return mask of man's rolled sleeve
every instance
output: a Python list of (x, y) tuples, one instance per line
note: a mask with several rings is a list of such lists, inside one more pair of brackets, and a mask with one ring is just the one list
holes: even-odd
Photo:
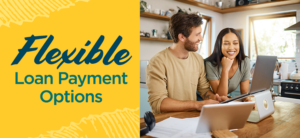
[(148, 95), (149, 93), (148, 101), (154, 114), (158, 114), (161, 113), (160, 108), (162, 100), (168, 97), (168, 92), (166, 86), (167, 79), (165, 73), (166, 73), (165, 68), (163, 62), (157, 59), (152, 59), (154, 60), (150, 60), (146, 70), (147, 74), (147, 78), (146, 82), (148, 89)]
[(197, 90), (202, 98), (203, 98), (203, 96), (206, 92), (210, 90), (210, 86), (208, 81), (206, 77), (206, 73), (204, 65), (204, 63), (203, 63), (200, 68), (200, 73)]

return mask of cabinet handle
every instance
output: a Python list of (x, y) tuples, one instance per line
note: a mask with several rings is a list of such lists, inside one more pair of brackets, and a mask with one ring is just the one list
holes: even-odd
[(285, 94), (292, 95), (299, 95), (300, 97), (300, 94), (296, 93), (285, 92)]

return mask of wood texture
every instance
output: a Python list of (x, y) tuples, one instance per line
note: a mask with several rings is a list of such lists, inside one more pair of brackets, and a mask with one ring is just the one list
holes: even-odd
[(252, 59), (251, 56), (252, 58), (251, 53), (251, 30), (250, 32), (251, 28), (251, 21), (249, 18), (249, 24), (248, 22), (249, 27), (248, 34), (249, 37), (248, 42), (248, 55), (249, 59)]
[(205, 33), (208, 25), (209, 24), (208, 20), (207, 22), (204, 29), (203, 34), (204, 34), (202, 40), (201, 42), (200, 40), (200, 47), (199, 54), (201, 54), (202, 46), (204, 45), (202, 45), (205, 37)]
[[(151, 18), (161, 20), (169, 21), (171, 18), (171, 17), (159, 15), (157, 14), (145, 12), (139, 14), (141, 15), (139, 16), (144, 17)], [(207, 20), (209, 22), (211, 19), (211, 17), (203, 15), (202, 14), (202, 18)]]
[(210, 22), (211, 21), (211, 17), (203, 15), (202, 14), (202, 18), (207, 20), (207, 22)]
[(270, 19), (274, 18), (278, 18), (291, 17), (296, 17), (296, 12), (287, 12), (289, 13), (285, 13), (273, 14), (267, 15), (257, 16), (249, 17), (249, 19), (253, 21), (256, 20)]
[(257, 57), (259, 53), (258, 54), (258, 50), (256, 38), (255, 28), (253, 20), (251, 20), (252, 27), (253, 31), (254, 42), (256, 43), (254, 43), (256, 55)]
[(213, 6), (203, 3), (192, 0), (175, 0), (177, 1), (188, 4), (192, 5), (206, 9), (217, 12), (221, 13), (222, 9), (218, 8), (214, 6)]
[(214, 138), (238, 138), (238, 136), (232, 132), (228, 130), (220, 130), (216, 131), (212, 131), (212, 134)]
[(226, 13), (242, 11), (258, 9), (274, 7), (279, 6), (281, 6), (295, 4), (300, 3), (300, 0), (277, 0), (275, 1), (265, 2), (261, 3), (246, 5), (243, 6), (239, 6), (231, 8), (222, 9), (221, 12), (222, 13)]
[(154, 38), (144, 37), (140, 37), (141, 40), (145, 40), (156, 41), (167, 42), (171, 42), (172, 44), (173, 41), (168, 39)]
[[(286, 138), (284, 137), (293, 138), (298, 138), (300, 134), (300, 104), (294, 103), (284, 102), (280, 101), (276, 101), (274, 104), (275, 108), (275, 113), (258, 123), (254, 123), (246, 122), (245, 126), (244, 127), (232, 132), (235, 134), (239, 137), (242, 138), (252, 138), (261, 137), (266, 138), (270, 137), (275, 138)], [(169, 113), (166, 113), (155, 115), (156, 122), (159, 122), (170, 117), (183, 118), (196, 117), (200, 115), (200, 112), (173, 112)], [(140, 117), (140, 127), (143, 128), (145, 127), (144, 119)], [(142, 137), (143, 138), (153, 138), (147, 135)]]
[(199, 2), (198, 2), (194, 0), (175, 0), (177, 1), (192, 5), (206, 9), (217, 12), (222, 13), (227, 13), (243, 11), (250, 10), (265, 8), (280, 6), (287, 5), (295, 4), (300, 3), (300, 0), (279, 0), (267, 2), (260, 3), (247, 5), (234, 7), (230, 8), (221, 9), (214, 6), (209, 5)]
[(164, 16), (152, 13), (144, 12), (139, 14), (141, 15), (139, 16), (144, 17), (156, 19), (168, 21), (170, 20), (170, 17), (166, 16)]
[(244, 42), (243, 37), (243, 29), (234, 29), (239, 32), (240, 32), (240, 36), (242, 40), (242, 42)]
[(208, 56), (210, 56), (212, 52), (212, 42), (211, 44), (212, 36), (211, 38), (212, 34), (211, 31), (212, 33), (212, 21), (210, 21), (209, 23), (209, 27), (208, 38), (209, 36), (208, 43)]

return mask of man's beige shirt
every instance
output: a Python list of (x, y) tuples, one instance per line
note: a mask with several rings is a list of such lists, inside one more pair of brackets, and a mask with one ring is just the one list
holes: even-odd
[(210, 89), (209, 84), (206, 78), (206, 74), (205, 70), (204, 63), (202, 56), (197, 53), (193, 52), (189, 52), (189, 55), (187, 59), (180, 59), (171, 53), (167, 47), (166, 49), (158, 53), (153, 57), (151, 58), (147, 67), (147, 78), (146, 83), (148, 88), (148, 92), (149, 96), (148, 101), (151, 107), (154, 114), (158, 114), (162, 112), (160, 112), (160, 107), (161, 103), (164, 98), (172, 98), (178, 100), (185, 101), (189, 100), (190, 101), (197, 101), (196, 91), (198, 91), (202, 97)]

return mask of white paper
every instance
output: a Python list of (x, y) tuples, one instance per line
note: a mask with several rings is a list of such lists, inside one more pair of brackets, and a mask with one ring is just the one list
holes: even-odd
[(206, 138), (211, 137), (211, 134), (209, 133), (196, 133), (197, 124), (199, 119), (199, 117), (190, 118), (180, 119), (171, 117), (169, 118), (164, 120), (158, 123), (156, 123), (156, 125), (153, 130), (148, 133), (147, 135), (160, 138)]

